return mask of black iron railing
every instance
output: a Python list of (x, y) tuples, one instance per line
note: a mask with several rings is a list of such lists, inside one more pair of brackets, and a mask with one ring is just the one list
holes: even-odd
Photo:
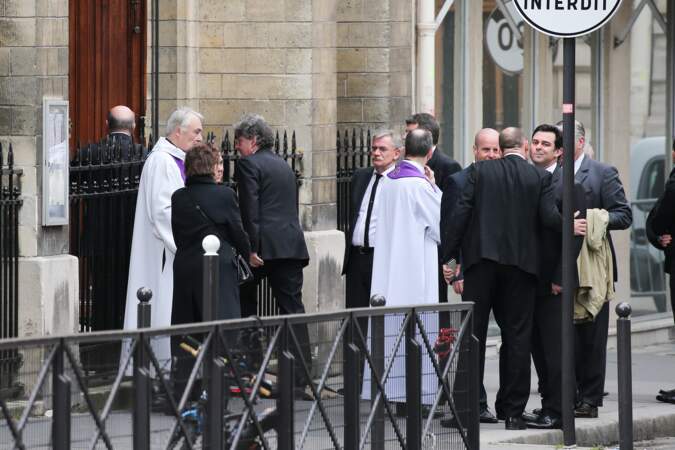
[[(13, 448), (49, 447), (54, 448), (178, 448), (363, 449), (478, 448), (478, 358), (478, 343), (472, 335), (472, 303), (426, 305), (419, 307), (377, 307), (330, 313), (212, 322), (159, 329), (140, 328), (135, 331), (97, 332), (58, 337), (0, 340), (0, 350), (24, 353), (27, 361), (20, 375), (31, 394), (14, 403), (0, 396), (0, 440)], [(106, 386), (93, 387), (77, 356), (78, 346), (124, 341), (130, 350), (122, 359), (114, 381)], [(154, 348), (160, 341), (170, 338), (181, 345), (192, 367), (183, 390), (176, 391), (172, 378), (151, 376), (162, 372), (166, 362), (157, 359)], [(261, 363), (250, 367), (236, 338), (240, 333), (264, 328)], [(434, 349), (438, 331), (434, 324), (440, 312), (449, 315), (455, 339), (442, 359)], [(312, 330), (313, 364), (302, 358), (295, 330), (300, 324)], [(168, 397), (164, 413), (151, 411), (157, 395), (150, 385), (154, 382)], [(148, 317), (150, 292), (140, 292), (139, 318)], [(456, 418), (452, 427), (443, 428), (434, 410)], [(312, 380), (303, 390), (294, 383), (296, 369)], [(399, 415), (397, 403), (406, 402), (407, 415)], [(406, 367), (403, 376), (392, 368), (398, 363)], [(123, 374), (133, 365), (133, 376), (126, 381)], [(362, 363), (369, 373), (361, 383)], [(472, 363), (460, 368), (459, 358)], [(424, 403), (432, 414), (422, 415)], [(371, 327), (362, 328), (362, 322), (370, 320)]]
[[(14, 154), (12, 144), (9, 144), (6, 163), (3, 147), (0, 142), (0, 274), (0, 339), (18, 337), (18, 273), (19, 239), (18, 234), (19, 212), (22, 204), (20, 178), (23, 170), (14, 168)], [(21, 355), (15, 350), (0, 351), (0, 395), (16, 396), (21, 394), (21, 386), (17, 381), (17, 373), (21, 363)]]
[(336, 154), (337, 158), (336, 171), (337, 193), (337, 226), (340, 231), (346, 232), (349, 226), (350, 195), (351, 183), (351, 178), (355, 170), (370, 165), (370, 155), (371, 131), (360, 130), (357, 137), (357, 131), (353, 128), (350, 135), (348, 128), (341, 134), (338, 130), (336, 140)]

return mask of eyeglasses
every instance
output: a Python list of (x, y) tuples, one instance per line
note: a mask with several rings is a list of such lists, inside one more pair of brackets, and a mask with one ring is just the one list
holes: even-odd
[(391, 147), (381, 146), (372, 146), (371, 149), (372, 152), (378, 151), (385, 152), (391, 149), (389, 148)]

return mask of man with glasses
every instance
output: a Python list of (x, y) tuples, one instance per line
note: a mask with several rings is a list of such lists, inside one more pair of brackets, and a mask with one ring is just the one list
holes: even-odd
[[(358, 169), (351, 178), (351, 192), (349, 218), (349, 227), (345, 235), (346, 240), (342, 275), (346, 275), (346, 308), (368, 307), (371, 284), (374, 247), (378, 218), (374, 207), (377, 203), (382, 183), (386, 182), (386, 175), (393, 170), (396, 162), (400, 156), (402, 143), (400, 137), (390, 129), (376, 133), (372, 138), (371, 153), (372, 167)], [(365, 335), (366, 331), (364, 323), (362, 329)]]

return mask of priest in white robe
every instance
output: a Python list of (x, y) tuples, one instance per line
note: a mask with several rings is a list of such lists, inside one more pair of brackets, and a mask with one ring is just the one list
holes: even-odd
[[(171, 317), (173, 290), (173, 263), (176, 250), (171, 227), (171, 195), (178, 189), (184, 187), (185, 181), (184, 161), (186, 152), (195, 144), (202, 141), (202, 115), (187, 107), (182, 107), (173, 112), (167, 121), (166, 136), (158, 140), (146, 160), (141, 175), (136, 206), (129, 271), (124, 322), (124, 329), (137, 329), (137, 290), (143, 286), (152, 290), (151, 309), (151, 327), (165, 327), (171, 325)], [(153, 351), (159, 362), (169, 368), (167, 362), (171, 359), (169, 338), (152, 340)], [(123, 359), (128, 351), (128, 342), (122, 355)]]
[[(375, 242), (371, 294), (384, 296), (387, 306), (422, 305), (438, 303), (438, 281), (437, 276), (438, 256), (441, 191), (434, 185), (433, 172), (425, 165), (431, 155), (432, 141), (431, 135), (427, 130), (418, 129), (410, 132), (406, 138), (405, 149), (405, 159), (391, 172), (383, 186), (377, 206), (378, 227)], [(405, 402), (405, 337), (396, 351), (395, 361), (384, 387), (389, 401)], [(418, 332), (417, 339), (422, 346), (423, 355), (422, 366), (422, 403), (432, 404), (438, 384), (429, 355)], [(390, 358), (394, 350), (396, 339), (403, 323), (403, 316), (388, 316), (385, 320), (385, 339), (386, 361)], [(430, 341), (434, 343), (438, 330), (438, 313), (425, 313), (421, 318)], [(366, 399), (370, 397), (370, 370), (365, 367), (363, 395)]]

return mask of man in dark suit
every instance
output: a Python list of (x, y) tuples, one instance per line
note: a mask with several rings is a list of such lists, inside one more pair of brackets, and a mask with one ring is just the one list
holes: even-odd
[[(524, 413), (529, 428), (552, 429), (561, 428), (561, 354), (562, 274), (562, 239), (561, 230), (544, 228), (540, 235), (540, 271), (536, 289), (532, 338), (532, 357), (539, 381), (539, 390), (542, 407), (531, 414)], [(561, 132), (555, 125), (543, 124), (534, 129), (530, 150), (530, 158), (535, 166), (552, 174), (552, 185), (557, 206), (560, 211), (562, 205), (562, 180), (559, 159), (562, 154), (563, 137)], [(579, 218), (575, 220), (575, 254), (578, 254), (583, 242), (585, 207), (584, 191), (580, 184), (575, 184), (574, 210), (579, 212)]]
[[(238, 162), (234, 176), (237, 183), (242, 221), (251, 243), (251, 254), (248, 258), (257, 282), (242, 286), (241, 299), (242, 316), (256, 315), (257, 311), (256, 297), (257, 283), (266, 276), (282, 314), (305, 313), (301, 292), (303, 281), (303, 268), (310, 260), (299, 220), (296, 201), (297, 187), (295, 175), (287, 163), (272, 151), (274, 139), (272, 130), (261, 116), (247, 113), (235, 126), (235, 148), (240, 152), (241, 158)], [(311, 368), (308, 330), (305, 324), (294, 328), (302, 349), (300, 353), (296, 352), (296, 384), (301, 385), (307, 384), (299, 357)]]
[(506, 418), (505, 429), (514, 430), (527, 428), (522, 416), (529, 394), (530, 366), (530, 346), (536, 279), (539, 269), (539, 236), (542, 225), (558, 229), (561, 225), (561, 217), (554, 203), (550, 174), (541, 171), (527, 162), (527, 141), (519, 128), (508, 128), (500, 133), (499, 144), (504, 156), (499, 160), (476, 162), (469, 170), (469, 176), (451, 222), (447, 240), (447, 256), (457, 259), (461, 250), (465, 281), (464, 298), (474, 300), (474, 333), (479, 341), (481, 365), (479, 377), (483, 380), (485, 347), (490, 308), (502, 332), (502, 357), (507, 356), (506, 361), (500, 361), (500, 386), (496, 402), (497, 416)]
[[(392, 170), (401, 153), (401, 139), (394, 132), (387, 130), (375, 134), (372, 139), (371, 150), (372, 167), (358, 169), (352, 176), (350, 194), (349, 228), (345, 234), (345, 250), (342, 274), (346, 276), (346, 308), (368, 307), (371, 287), (373, 257), (378, 217), (375, 212), (381, 182), (386, 182), (385, 176)], [(362, 325), (363, 332), (367, 333), (367, 329)]]
[[(453, 213), (455, 209), (460, 195), (467, 181), (471, 169), (470, 166), (460, 171), (455, 173), (448, 178), (442, 197), (441, 206), (441, 262), (446, 263), (452, 258), (447, 257), (448, 233)], [(491, 128), (484, 128), (477, 132), (474, 139), (473, 151), (475, 162), (501, 158), (502, 154), (499, 145), (499, 132)], [(448, 265), (443, 266), (445, 282), (452, 285), (454, 292), (459, 295), (463, 294), (464, 278), (460, 269), (457, 277)], [(497, 419), (488, 408), (486, 390), (481, 382), (480, 397), (480, 413), (479, 418), (481, 423), (497, 423)]]
[[(433, 144), (432, 155), (427, 164), (434, 173), (435, 184), (444, 192), (450, 176), (462, 170), (461, 165), (449, 156), (442, 152), (437, 146), (440, 134), (440, 127), (433, 115), (426, 113), (416, 113), (406, 120), (406, 133), (414, 129), (419, 128), (425, 129), (431, 133)], [(448, 287), (443, 275), (443, 265), (441, 248), (439, 245), (439, 302), (447, 303), (448, 299), (447, 293)]]
[[(588, 209), (596, 208), (605, 210), (609, 212), (608, 238), (612, 255), (614, 271), (613, 280), (617, 281), (617, 268), (615, 251), (609, 231), (628, 229), (632, 222), (632, 213), (616, 168), (596, 161), (585, 155), (585, 128), (581, 122), (575, 121), (575, 161), (574, 165), (575, 183), (580, 183), (585, 192), (585, 202)], [(574, 416), (584, 418), (595, 418), (598, 414), (597, 408), (602, 405), (605, 377), (606, 353), (609, 319), (609, 302), (606, 302), (594, 321), (575, 325), (575, 362), (577, 385), (577, 397), (578, 403)], [(585, 227), (585, 219), (579, 222)], [(557, 124), (562, 130), (562, 124)]]
[[(665, 256), (664, 271), (670, 275), (669, 279), (671, 300), (671, 309), (675, 317), (675, 297), (673, 297), (675, 290), (675, 246), (672, 241), (673, 234), (675, 234), (675, 167), (670, 174), (663, 193), (652, 210), (650, 212), (646, 224), (646, 230), (647, 236), (652, 245), (658, 249), (664, 251)], [(657, 400), (668, 403), (675, 403), (675, 389), (669, 390), (660, 390), (656, 398)], [(671, 157), (675, 162), (675, 140), (673, 140)]]
[(123, 105), (118, 105), (109, 110), (106, 122), (108, 127), (108, 134), (105, 139), (108, 143), (113, 144), (118, 148), (120, 152), (119, 157), (123, 160), (128, 160), (133, 148), (133, 135), (136, 124), (134, 112), (129, 108)]

